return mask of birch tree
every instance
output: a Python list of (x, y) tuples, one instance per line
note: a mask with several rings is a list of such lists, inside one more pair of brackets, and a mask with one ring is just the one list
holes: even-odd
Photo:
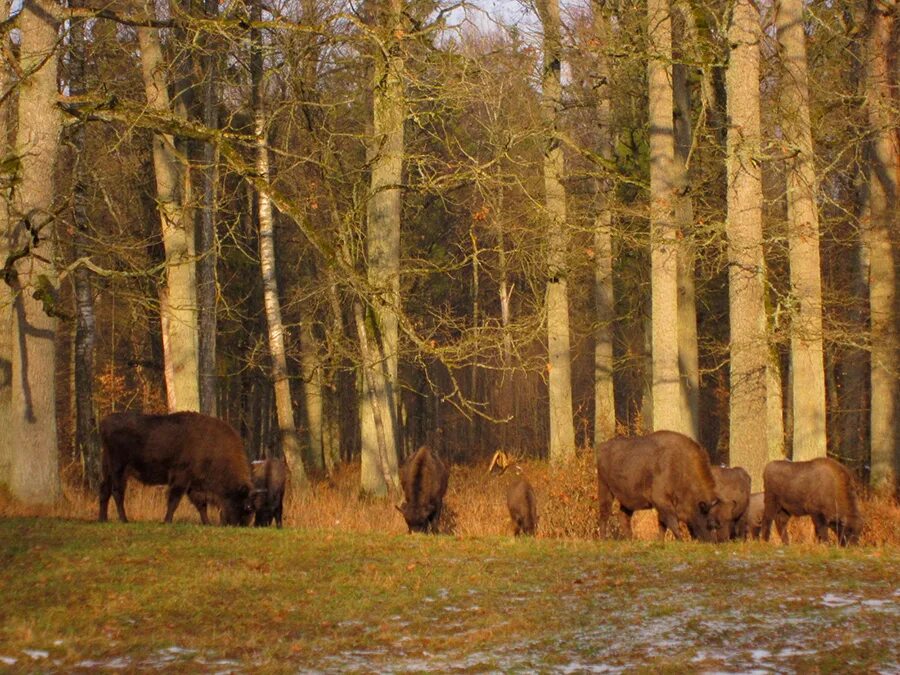
[[(7, 429), (11, 428), (12, 365), (13, 329), (12, 318), (13, 296), (11, 286), (5, 282), (5, 278), (0, 278), (0, 428)], [(10, 228), (9, 208), (11, 201), (12, 181), (3, 180), (0, 184), (2, 195), (0, 202), (0, 263), (5, 268), (10, 250)], [(8, 141), (11, 109), (8, 98), (0, 103), (0, 157), (4, 158), (4, 163), (9, 157), (11, 148)], [(11, 467), (12, 447), (10, 443), (0, 443), (0, 486), (8, 486)], [(6, 92), (11, 85), (12, 73), (4, 57), (0, 62), (0, 92)], [(4, 20), (9, 16), (10, 0), (1, 0), (0, 5), (0, 15)], [(5, 42), (3, 52), (7, 53), (8, 36), (4, 35), (0, 38)]]
[(787, 155), (787, 200), (791, 293), (794, 309), (791, 327), (791, 357), (793, 384), (791, 390), (791, 403), (793, 410), (793, 460), (806, 460), (826, 456), (826, 412), (822, 318), (822, 298), (818, 208), (816, 204), (816, 177), (809, 106), (808, 72), (803, 14), (803, 0), (779, 0), (776, 17), (779, 52), (783, 76), (781, 82), (781, 123)]
[(543, 164), (548, 241), (548, 277), (546, 289), (546, 304), (548, 337), (549, 427), (549, 454), (551, 461), (556, 463), (565, 461), (574, 455), (575, 445), (572, 397), (567, 265), (569, 239), (566, 209), (566, 191), (563, 182), (565, 171), (563, 150), (558, 138), (562, 100), (561, 66), (562, 62), (561, 26), (558, 0), (538, 0), (536, 4), (543, 28), (543, 61), (541, 107), (545, 138)]
[(649, 46), (650, 54), (648, 64), (650, 142), (650, 227), (652, 306), (651, 320), (652, 342), (652, 411), (653, 429), (686, 430), (681, 413), (681, 389), (679, 365), (678, 318), (678, 241), (674, 213), (675, 196), (672, 61), (672, 30), (669, 0), (647, 0), (647, 11)]
[(13, 294), (13, 332), (11, 414), (4, 441), (12, 448), (10, 483), (10, 494), (24, 503), (52, 503), (60, 496), (56, 411), (56, 345), (57, 317), (61, 311), (56, 286), (54, 232), (56, 215), (54, 205), (55, 190), (54, 171), (61, 127), (61, 114), (57, 105), (57, 44), (58, 26), (55, 18), (60, 8), (51, 0), (25, 0), (19, 20), (21, 38), (19, 65), (18, 124), (15, 147), (19, 170), (12, 196), (10, 220), (10, 253), (5, 264), (5, 281), (11, 285)]
[(895, 71), (891, 73), (891, 42), (896, 20), (897, 6), (896, 0), (885, 2), (871, 0), (869, 7), (868, 34), (866, 42), (865, 103), (870, 136), (867, 157), (867, 180), (868, 192), (862, 230), (863, 256), (867, 264), (871, 340), (870, 375), (871, 416), (870, 420), (871, 458), (870, 483), (879, 492), (890, 494), (896, 490), (900, 471), (900, 461), (898, 445), (898, 344), (895, 246), (898, 223), (898, 178), (900, 174), (900, 149), (897, 136), (898, 102), (891, 85), (896, 85), (896, 51), (893, 51)]
[(730, 50), (726, 76), (728, 121), (726, 166), (727, 176), (727, 209), (726, 232), (728, 241), (730, 352), (730, 464), (744, 467), (750, 474), (754, 491), (762, 489), (762, 472), (767, 460), (767, 439), (760, 429), (761, 422), (766, 420), (767, 404), (766, 370), (768, 357), (762, 238), (762, 186), (760, 166), (761, 136), (759, 80), (759, 44), (762, 38), (758, 8), (752, 0), (736, 0), (727, 34)]

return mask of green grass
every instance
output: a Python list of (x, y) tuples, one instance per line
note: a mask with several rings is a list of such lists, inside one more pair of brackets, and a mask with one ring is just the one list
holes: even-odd
[(124, 525), (48, 519), (0, 519), (0, 660), (0, 668), (40, 672), (119, 666), (131, 671), (157, 667), (177, 671), (412, 671), (546, 670), (600, 666), (642, 672), (698, 670), (859, 671), (900, 668), (900, 552), (890, 548), (844, 550), (818, 546), (779, 547), (763, 544), (713, 546), (690, 543), (610, 542), (372, 535), (287, 529), (282, 531), (135, 523)]

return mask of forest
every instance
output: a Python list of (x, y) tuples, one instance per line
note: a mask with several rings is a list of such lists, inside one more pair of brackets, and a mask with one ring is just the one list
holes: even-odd
[(356, 465), (359, 491), (378, 495), (397, 487), (398, 464), (421, 444), (431, 441), (453, 463), (484, 461), (497, 449), (559, 466), (613, 436), (670, 428), (696, 438), (716, 462), (746, 467), (758, 491), (764, 464), (774, 458), (836, 457), (877, 493), (894, 494), (900, 472), (896, 267), (900, 154), (896, 0), (645, 0), (508, 0), (494, 4), (449, 0), (24, 0), (2, 0), (0, 287), (0, 484), (23, 503), (52, 503), (67, 483), (95, 491), (99, 474), (98, 421), (111, 412), (197, 410), (229, 421), (243, 436), (249, 457), (285, 456), (296, 488)]

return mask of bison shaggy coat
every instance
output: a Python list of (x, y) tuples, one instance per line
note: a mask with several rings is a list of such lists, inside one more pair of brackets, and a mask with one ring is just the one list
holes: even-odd
[(817, 458), (812, 460), (794, 462), (783, 460), (774, 461), (767, 464), (763, 473), (765, 504), (762, 527), (763, 538), (768, 542), (774, 520), (783, 543), (788, 544), (787, 524), (791, 516), (812, 516), (817, 541), (827, 542), (829, 527), (834, 531), (841, 546), (857, 542), (862, 526), (853, 480), (849, 471), (841, 464), (829, 458)]
[(534, 491), (529, 481), (523, 477), (517, 477), (510, 483), (506, 493), (507, 504), (514, 529), (515, 536), (522, 534), (534, 536), (538, 522), (537, 503)]
[(251, 474), (254, 490), (254, 498), (253, 502), (255, 513), (254, 526), (261, 527), (270, 525), (274, 519), (277, 528), (282, 529), (283, 500), (285, 489), (287, 473), (286, 463), (280, 459), (267, 459), (253, 462), (251, 466)]
[(99, 521), (106, 521), (110, 495), (114, 497), (120, 521), (127, 522), (124, 501), (127, 479), (130, 474), (146, 485), (168, 485), (166, 523), (170, 522), (182, 496), (186, 493), (197, 509), (204, 524), (208, 524), (207, 502), (210, 498), (221, 507), (221, 523), (227, 525), (248, 525), (253, 513), (251, 490), (250, 469), (240, 437), (234, 429), (224, 421), (194, 412), (181, 412), (165, 415), (149, 415), (131, 412), (109, 414), (99, 423), (103, 451), (99, 506)]
[(733, 468), (717, 466), (711, 466), (717, 494), (721, 501), (719, 508), (720, 527), (717, 531), (716, 536), (717, 541), (733, 540), (744, 537), (744, 519), (750, 498), (751, 484), (751, 479), (747, 471), (740, 467)]
[(627, 536), (632, 536), (631, 517), (635, 511), (653, 508), (657, 510), (661, 539), (668, 528), (678, 540), (682, 538), (678, 522), (686, 523), (692, 536), (711, 542), (718, 527), (718, 499), (708, 457), (704, 449), (685, 435), (671, 431), (658, 431), (644, 436), (614, 438), (600, 445), (597, 451), (599, 519), (598, 524), (601, 536), (608, 536), (608, 523), (614, 497), (620, 502), (620, 525)]
[(422, 445), (407, 461), (400, 470), (401, 483), (404, 494), (404, 503), (398, 507), (408, 526), (409, 532), (426, 532), (437, 533), (444, 497), (448, 487), (449, 471), (434, 451), (428, 445)]

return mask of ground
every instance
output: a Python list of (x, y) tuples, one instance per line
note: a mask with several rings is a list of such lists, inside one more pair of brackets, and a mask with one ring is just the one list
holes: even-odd
[(660, 543), (347, 533), (296, 529), (237, 529), (149, 523), (104, 524), (48, 518), (0, 519), (0, 668), (18, 672), (65, 672), (95, 670), (198, 672), (449, 672), (520, 671), (585, 672), (900, 672), (900, 550), (891, 547), (841, 549), (817, 545)]

